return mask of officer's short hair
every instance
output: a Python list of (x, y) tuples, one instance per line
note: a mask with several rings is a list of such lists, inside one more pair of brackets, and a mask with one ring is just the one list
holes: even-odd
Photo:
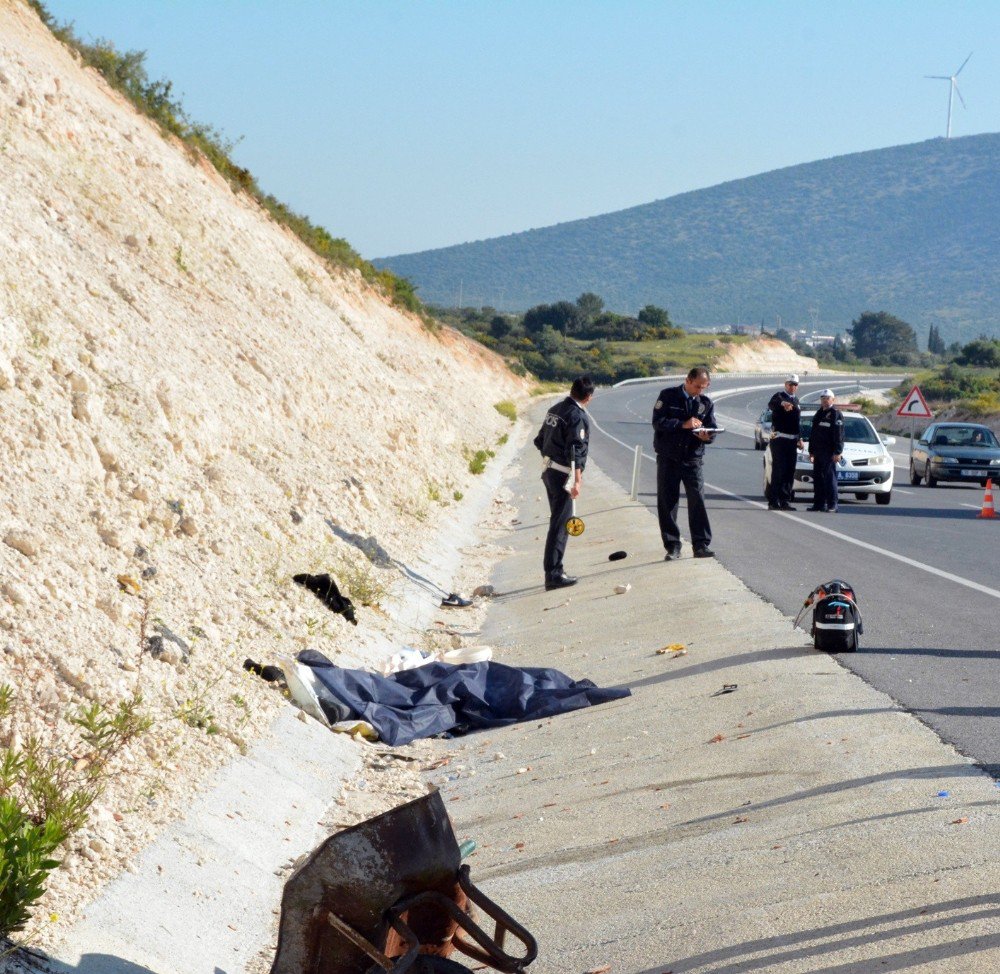
[(573, 381), (570, 392), (571, 396), (578, 401), (584, 401), (594, 393), (595, 385), (589, 373), (579, 377)]
[(701, 366), (691, 368), (687, 375), (687, 380), (694, 381), (700, 379), (709, 379), (709, 371), (707, 367)]

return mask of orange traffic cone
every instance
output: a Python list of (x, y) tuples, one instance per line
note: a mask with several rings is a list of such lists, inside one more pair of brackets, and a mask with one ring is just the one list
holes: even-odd
[(992, 492), (992, 480), (990, 477), (986, 484), (982, 508), (981, 512), (976, 517), (991, 519), (997, 516), (994, 508), (994, 504)]

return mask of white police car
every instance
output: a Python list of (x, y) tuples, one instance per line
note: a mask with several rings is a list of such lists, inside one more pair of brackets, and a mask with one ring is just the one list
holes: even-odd
[[(841, 497), (850, 496), (862, 501), (873, 495), (879, 505), (888, 505), (891, 501), (894, 472), (894, 463), (886, 448), (896, 443), (893, 436), (881, 436), (865, 416), (847, 411), (839, 405), (844, 417), (844, 451), (837, 468), (838, 490)], [(809, 456), (808, 441), (815, 411), (801, 412), (801, 426), (804, 449), (798, 452), (794, 480), (794, 492), (813, 494), (813, 471)], [(767, 449), (764, 458), (764, 492), (767, 497), (771, 476), (771, 451)]]

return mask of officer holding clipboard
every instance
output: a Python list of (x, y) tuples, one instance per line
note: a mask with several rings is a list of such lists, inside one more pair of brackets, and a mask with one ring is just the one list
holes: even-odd
[(681, 483), (685, 487), (690, 535), (695, 558), (706, 558), (715, 556), (710, 547), (712, 535), (704, 499), (704, 482), (702, 468), (705, 444), (712, 442), (718, 432), (712, 400), (703, 393), (711, 383), (706, 367), (694, 367), (680, 386), (667, 388), (660, 392), (653, 411), (654, 447), (657, 459), (657, 509), (661, 536), (666, 553), (665, 561), (675, 560), (681, 556), (681, 542), (677, 520)]

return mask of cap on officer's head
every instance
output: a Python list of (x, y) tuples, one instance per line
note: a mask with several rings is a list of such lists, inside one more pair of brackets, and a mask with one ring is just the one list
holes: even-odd
[(823, 390), (820, 394), (820, 398), (827, 398), (834, 399), (836, 394), (830, 388)]
[(787, 384), (792, 384), (799, 385), (799, 376), (794, 373), (787, 376), (785, 382)]

